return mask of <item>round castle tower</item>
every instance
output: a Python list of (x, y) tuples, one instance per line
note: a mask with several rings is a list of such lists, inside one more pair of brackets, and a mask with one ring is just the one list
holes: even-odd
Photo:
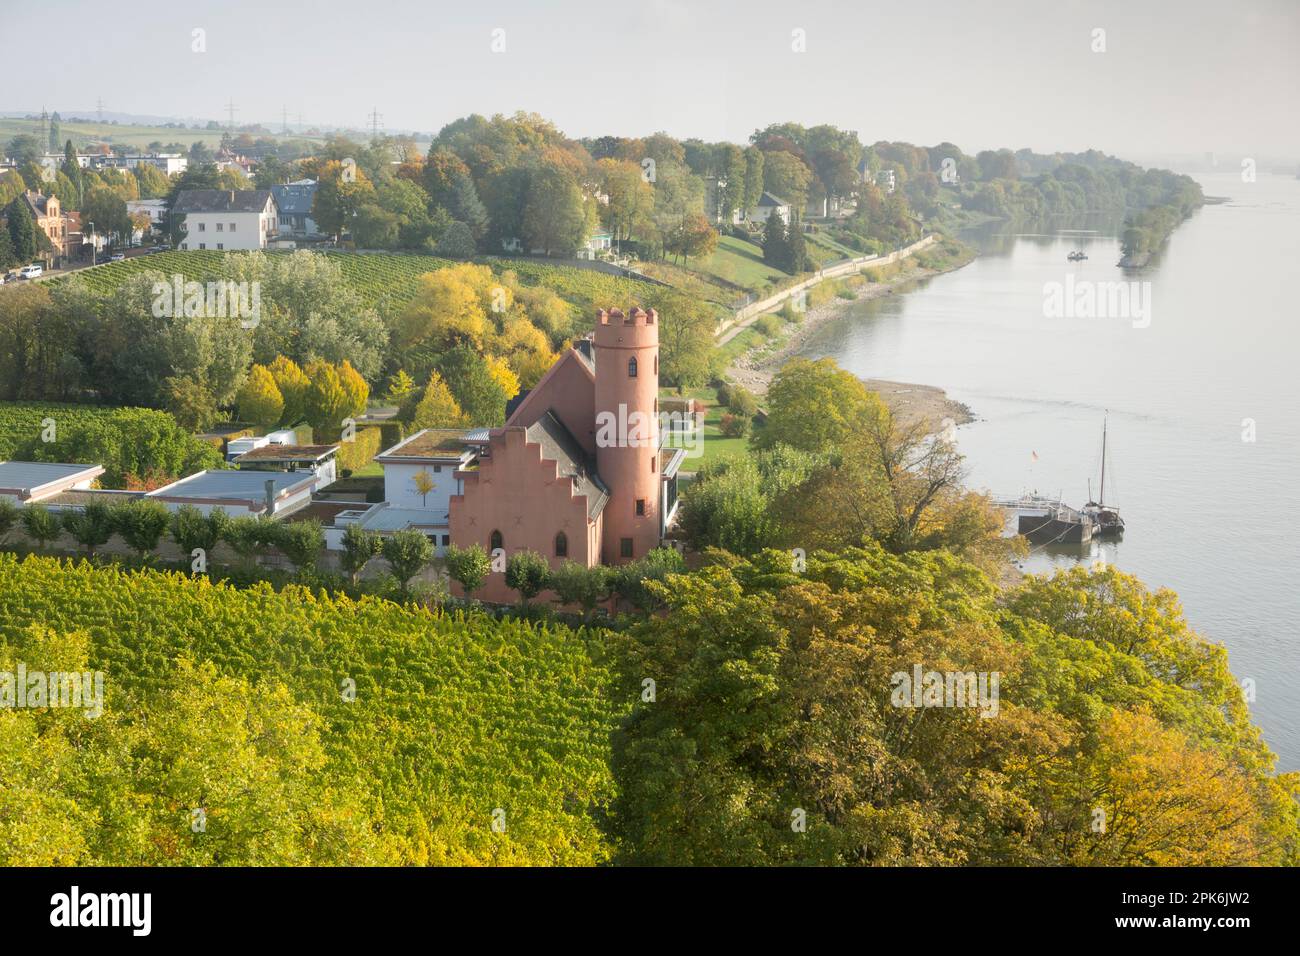
[(597, 471), (611, 494), (603, 512), (603, 560), (611, 565), (641, 558), (660, 543), (661, 469), (658, 418), (658, 328), (656, 311), (634, 308), (627, 316), (619, 309), (598, 312), (594, 336)]

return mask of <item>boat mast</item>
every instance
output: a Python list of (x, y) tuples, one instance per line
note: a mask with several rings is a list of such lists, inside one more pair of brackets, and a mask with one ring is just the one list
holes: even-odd
[(1099, 507), (1104, 505), (1104, 490), (1106, 470), (1106, 452), (1107, 430), (1108, 410), (1104, 418), (1103, 429), (1103, 443), (1101, 461), (1100, 492), (1098, 503)]

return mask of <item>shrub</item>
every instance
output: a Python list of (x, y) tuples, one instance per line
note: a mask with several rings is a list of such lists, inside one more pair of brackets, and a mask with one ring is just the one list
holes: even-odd
[(651, 611), (660, 605), (659, 600), (651, 594), (646, 584), (651, 581), (662, 581), (670, 574), (686, 573), (685, 558), (675, 548), (661, 547), (652, 550), (643, 558), (617, 568), (612, 575), (613, 590), (622, 598), (641, 611)]
[(782, 318), (778, 315), (773, 315), (769, 314), (761, 317), (755, 322), (755, 326), (765, 337), (770, 338), (775, 336), (780, 330), (782, 326)]
[(0, 541), (1, 543), (17, 522), (19, 517), (19, 508), (7, 499), (0, 499)]
[(550, 574), (549, 586), (556, 594), (558, 603), (562, 605), (578, 605), (583, 609), (585, 618), (589, 620), (594, 609), (610, 592), (610, 570), (603, 565), (589, 566), (567, 559)]
[(749, 419), (728, 413), (721, 416), (719, 430), (724, 437), (733, 438), (744, 437), (748, 430), (749, 424)]
[(727, 405), (735, 415), (748, 419), (752, 418), (757, 411), (758, 405), (757, 400), (753, 393), (741, 386), (737, 385), (730, 390)]

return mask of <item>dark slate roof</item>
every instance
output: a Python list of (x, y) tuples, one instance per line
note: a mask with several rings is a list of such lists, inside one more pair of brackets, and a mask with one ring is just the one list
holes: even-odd
[(272, 195), (271, 190), (182, 190), (178, 196), (173, 211), (179, 213), (232, 212), (261, 212)]
[(559, 475), (574, 477), (574, 492), (586, 496), (589, 520), (602, 512), (611, 494), (596, 472), (594, 465), (577, 441), (550, 409), (538, 421), (526, 429), (527, 441), (541, 445), (543, 459), (556, 461)]
[(583, 338), (573, 342), (573, 348), (588, 367), (594, 374), (595, 368), (595, 359), (592, 339), (587, 338)]
[(764, 191), (761, 196), (757, 204), (760, 207), (768, 207), (789, 206), (788, 202), (768, 192)]
[(270, 190), (276, 201), (279, 211), (286, 214), (311, 216), (314, 197), (317, 187), (317, 182), (273, 185)]

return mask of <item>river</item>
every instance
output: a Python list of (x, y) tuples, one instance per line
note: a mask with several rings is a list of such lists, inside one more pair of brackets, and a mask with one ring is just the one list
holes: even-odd
[[(1025, 561), (1026, 571), (1043, 572), (1078, 561), (1105, 561), (1140, 577), (1149, 586), (1177, 590), (1190, 623), (1203, 637), (1226, 645), (1234, 675), (1255, 682), (1252, 714), (1285, 770), (1300, 770), (1300, 379), (1300, 319), (1293, 279), (1300, 257), (1300, 179), (1262, 174), (1253, 184), (1227, 173), (1197, 176), (1207, 195), (1228, 197), (1228, 203), (1205, 206), (1179, 227), (1153, 262), (1137, 273), (1119, 269), (1118, 220), (1102, 216), (1027, 227), (998, 222), (963, 236), (981, 251), (978, 259), (958, 271), (917, 282), (906, 293), (860, 302), (816, 331), (800, 352), (809, 357), (830, 356), (859, 376), (938, 385), (969, 406), (977, 420), (956, 432), (969, 468), (968, 484), (1006, 496), (1034, 490), (1080, 505), (1097, 492), (1103, 418), (1110, 412), (1105, 502), (1118, 506), (1128, 526), (1122, 540), (1075, 548), (1040, 548)], [(1078, 315), (1087, 283), (1140, 282), (1123, 315)], [(1061, 314), (1044, 290), (1068, 291), (1079, 309)], [(1085, 250), (1087, 261), (1067, 262), (1073, 249)]]

